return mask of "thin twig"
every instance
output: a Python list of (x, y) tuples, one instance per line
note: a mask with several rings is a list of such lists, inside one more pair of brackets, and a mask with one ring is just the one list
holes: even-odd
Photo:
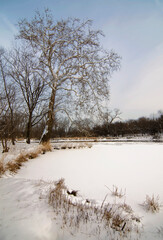
[(102, 203), (101, 208), (103, 208), (104, 203), (108, 195), (107, 193)]

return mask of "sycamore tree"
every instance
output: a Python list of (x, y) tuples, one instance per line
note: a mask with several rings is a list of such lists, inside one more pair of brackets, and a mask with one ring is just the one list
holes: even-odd
[(84, 109), (86, 115), (88, 110), (89, 111), (93, 110), (94, 112), (100, 110), (102, 104), (109, 96), (109, 80), (113, 72), (119, 68), (120, 64), (120, 57), (113, 50), (109, 51), (103, 49), (100, 43), (100, 37), (104, 35), (101, 31), (92, 29), (92, 21), (89, 20), (83, 21), (76, 19), (69, 18), (64, 20), (55, 21), (49, 10), (45, 10), (42, 15), (40, 12), (36, 12), (34, 18), (30, 20), (24, 19), (18, 22), (19, 32), (17, 38), (25, 40), (35, 55), (37, 59), (32, 69), (37, 72), (42, 80), (46, 82), (51, 90), (51, 94), (49, 99), (49, 103), (46, 126), (44, 133), (42, 137), (42, 141), (48, 141), (50, 138), (56, 114), (60, 111), (64, 112), (69, 115), (71, 109)]

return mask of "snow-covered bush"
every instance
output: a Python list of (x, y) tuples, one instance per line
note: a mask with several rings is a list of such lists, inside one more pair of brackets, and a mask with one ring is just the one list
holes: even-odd
[(150, 211), (154, 213), (157, 212), (159, 212), (161, 205), (159, 202), (159, 196), (155, 197), (153, 194), (152, 197), (151, 197), (147, 195), (146, 194), (146, 199), (143, 204), (143, 205), (147, 211)]

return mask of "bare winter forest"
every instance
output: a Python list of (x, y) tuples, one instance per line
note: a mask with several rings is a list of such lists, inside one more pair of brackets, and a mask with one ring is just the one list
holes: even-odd
[(163, 126), (163, 115), (160, 110), (158, 117), (153, 119), (143, 117), (136, 120), (129, 120), (125, 122), (121, 120), (121, 113), (119, 109), (109, 110), (109, 81), (112, 73), (120, 68), (120, 63), (121, 57), (113, 51), (103, 49), (100, 44), (100, 38), (103, 34), (101, 31), (93, 29), (91, 21), (81, 21), (78, 19), (69, 19), (55, 22), (50, 12), (47, 10), (42, 14), (37, 12), (33, 20), (29, 21), (23, 19), (18, 23), (19, 31), (14, 44), (10, 50), (1, 48), (0, 53), (0, 80), (1, 84), (0, 95), (0, 137), (3, 145), (4, 151), (7, 151), (7, 140), (11, 140), (14, 145), (15, 138), (26, 138), (27, 143), (30, 143), (31, 137), (45, 142), (52, 138), (57, 137), (84, 136), (88, 137), (107, 136), (123, 136), (127, 134), (143, 134), (158, 135), (162, 132)]
[(104, 36), (104, 32), (95, 29), (92, 20), (81, 20), (77, 18), (67, 18), (57, 21), (50, 10), (46, 9), (42, 12), (36, 11), (32, 18), (23, 18), (16, 23), (18, 30), (13, 43), (10, 48), (0, 47), (0, 240), (81, 240), (86, 239), (97, 240), (161, 240), (163, 236), (163, 188), (162, 168), (163, 164), (163, 111), (158, 109), (157, 114), (146, 117), (142, 116), (137, 119), (123, 120), (121, 109), (116, 108), (110, 109), (110, 81), (116, 72), (120, 71), (122, 58), (115, 50), (105, 48), (101, 42)]

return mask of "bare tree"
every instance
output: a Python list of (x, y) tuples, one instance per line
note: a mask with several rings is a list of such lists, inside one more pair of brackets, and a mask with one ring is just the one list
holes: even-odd
[(104, 123), (108, 124), (112, 124), (114, 120), (121, 120), (120, 114), (121, 115), (122, 114), (120, 110), (116, 108), (114, 109), (109, 111), (108, 109), (104, 114), (103, 120), (104, 118)]
[(5, 52), (4, 49), (0, 49), (0, 70), (1, 84), (1, 88), (3, 92), (3, 104), (2, 101), (2, 97), (1, 100), (1, 104), (6, 107), (3, 110), (3, 114), (4, 112), (3, 118), (8, 117), (6, 118), (9, 118), (4, 121), (1, 122), (5, 123), (2, 125), (6, 126), (5, 131), (9, 132), (7, 133), (8, 137), (11, 138), (12, 143), (14, 146), (15, 142), (15, 127), (14, 116), (16, 109), (16, 99), (15, 88), (11, 82), (8, 75), (8, 68), (7, 63), (4, 57)]
[(25, 102), (26, 107), (27, 111), (27, 117), (28, 117), (26, 129), (26, 141), (29, 145), (30, 142), (32, 125), (33, 126), (36, 124), (43, 118), (45, 109), (43, 106), (43, 98), (41, 98), (43, 95), (45, 87), (45, 82), (43, 82), (39, 75), (34, 71), (33, 72), (34, 60), (34, 56), (29, 50), (29, 48), (27, 52), (27, 49), (25, 45), (23, 47), (16, 48), (11, 52), (8, 58), (8, 61), (10, 65), (9, 75), (10, 73), (10, 75), (17, 85), (18, 89), (22, 96), (22, 100), (26, 101)]
[(109, 95), (109, 86), (108, 82), (113, 71), (118, 70), (120, 63), (120, 57), (113, 51), (107, 51), (102, 48), (100, 44), (100, 37), (103, 36), (103, 32), (93, 30), (91, 20), (81, 21), (78, 19), (72, 19), (62, 20), (55, 22), (48, 9), (41, 15), (38, 11), (31, 21), (24, 19), (18, 23), (19, 29), (18, 39), (25, 39), (33, 50), (37, 57), (37, 62), (34, 67), (40, 76), (51, 88), (51, 95), (49, 103), (49, 107), (46, 127), (41, 141), (48, 141), (50, 138), (56, 113), (60, 110), (68, 114), (67, 103), (71, 101), (71, 106), (80, 102), (80, 107), (86, 110), (90, 109), (99, 110), (102, 102), (105, 98), (108, 99)]
[(6, 121), (7, 120), (9, 119), (6, 118), (6, 114), (8, 110), (7, 105), (6, 97), (1, 90), (0, 88), (0, 139), (2, 144), (3, 150), (3, 152), (8, 152), (8, 148), (7, 144), (8, 138), (8, 134), (7, 129), (8, 125)]
[(104, 125), (105, 127), (108, 135), (109, 132), (109, 129), (112, 123), (116, 120), (121, 120), (121, 119), (120, 115), (122, 114), (120, 110), (116, 108), (114, 109), (109, 111), (107, 108), (107, 110), (104, 114), (103, 120), (104, 120), (103, 126)]
[(93, 119), (87, 118), (81, 120), (77, 120), (73, 122), (72, 123), (69, 129), (70, 134), (72, 131), (72, 133), (75, 132), (75, 134), (81, 136), (90, 137), (92, 135), (91, 132), (91, 131), (94, 126), (94, 121), (91, 120)]

